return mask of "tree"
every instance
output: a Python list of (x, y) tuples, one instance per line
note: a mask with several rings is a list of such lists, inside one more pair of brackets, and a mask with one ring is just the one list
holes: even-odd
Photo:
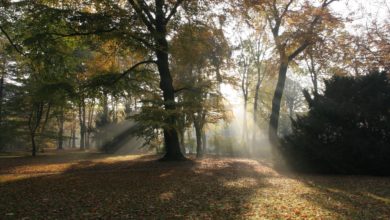
[(306, 99), (310, 108), (308, 114), (297, 118), (293, 123), (293, 133), (286, 137), (282, 151), (289, 162), (293, 167), (304, 171), (325, 172), (348, 174), (366, 174), (389, 175), (390, 145), (390, 80), (387, 72), (373, 72), (364, 76), (346, 77), (335, 76), (329, 80), (325, 81), (325, 92), (312, 98), (306, 91)]
[[(172, 76), (170, 71), (169, 62), (169, 44), (167, 39), (168, 33), (167, 26), (173, 17), (177, 12), (178, 7), (183, 3), (183, 0), (178, 0), (171, 3), (166, 3), (165, 0), (156, 0), (154, 5), (148, 5), (146, 1), (142, 0), (129, 0), (130, 3), (140, 20), (146, 27), (148, 31), (148, 35), (153, 39), (153, 50), (157, 58), (156, 62), (160, 76), (160, 88), (163, 93), (165, 111), (176, 111), (175, 93)], [(164, 137), (166, 152), (164, 159), (167, 160), (182, 160), (184, 157), (181, 150), (177, 132), (174, 126), (177, 120), (175, 115), (171, 114), (165, 119), (168, 126), (164, 126)]]
[[(180, 106), (183, 113), (181, 117), (183, 124), (183, 130), (191, 124), (194, 124), (197, 146), (197, 157), (201, 157), (206, 149), (206, 139), (205, 128), (207, 124), (217, 123), (220, 120), (226, 119), (226, 116), (223, 104), (223, 98), (219, 90), (221, 82), (227, 79), (221, 71), (225, 65), (225, 60), (230, 57), (230, 47), (222, 31), (207, 24), (193, 24), (189, 23), (184, 25), (173, 39), (172, 48), (172, 62), (175, 87), (180, 88), (177, 95), (181, 98)], [(181, 134), (182, 138), (185, 134)]]
[(278, 146), (278, 139), (277, 135), (279, 118), (282, 97), (288, 69), (291, 62), (309, 46), (316, 41), (318, 34), (325, 29), (331, 28), (333, 23), (337, 21), (331, 14), (328, 8), (329, 5), (336, 0), (323, 0), (318, 4), (311, 4), (308, 1), (302, 2), (295, 0), (283, 1), (269, 0), (264, 2), (248, 1), (247, 3), (250, 7), (263, 13), (268, 22), (269, 27), (275, 43), (276, 50), (279, 56), (279, 63), (278, 80), (274, 94), (272, 104), (272, 110), (269, 125), (269, 137), (273, 145)]
[(250, 87), (250, 83), (252, 79), (252, 72), (250, 68), (251, 66), (251, 57), (245, 52), (247, 52), (252, 49), (251, 41), (248, 40), (244, 41), (241, 38), (240, 41), (241, 54), (238, 58), (238, 63), (240, 79), (241, 81), (240, 86), (243, 97), (244, 103), (243, 118), (242, 143), (246, 143), (247, 139), (248, 139), (247, 128), (247, 110), (249, 98)]

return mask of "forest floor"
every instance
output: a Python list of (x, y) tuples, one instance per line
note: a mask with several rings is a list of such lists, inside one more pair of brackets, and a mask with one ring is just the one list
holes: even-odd
[(154, 156), (109, 156), (95, 153), (66, 152), (62, 153), (51, 153), (34, 158), (19, 156), (0, 155), (0, 219), (152, 219), (358, 219), (390, 219), (390, 177), (304, 175), (289, 173), (278, 173), (265, 162), (247, 159), (213, 158), (176, 163), (158, 162)]

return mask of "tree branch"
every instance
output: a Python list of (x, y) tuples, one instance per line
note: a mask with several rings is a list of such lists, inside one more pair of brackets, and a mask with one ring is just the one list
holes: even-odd
[[(306, 38), (302, 44), (291, 54), (288, 56), (288, 60), (290, 61), (292, 60), (302, 52), (311, 44), (310, 40), (306, 36)], [(314, 34), (312, 33), (316, 25), (321, 22), (321, 17), (320, 15), (316, 15), (313, 20), (310, 24), (310, 26), (307, 32), (307, 36), (312, 36), (310, 35)], [(321, 9), (323, 9), (330, 5), (333, 1), (334, 2), (339, 0), (324, 0), (321, 6)]]
[(192, 87), (185, 87), (178, 89), (174, 90), (174, 92), (175, 94), (183, 91), (189, 91), (194, 93), (198, 93), (200, 92), (200, 88)]
[(0, 26), (0, 29), (1, 31), (5, 36), (11, 45), (16, 51), (22, 55), (24, 55), (23, 51), (19, 48), (18, 47), (13, 41), (6, 31), (5, 31), (3, 27)]
[(130, 68), (122, 73), (118, 78), (113, 81), (113, 84), (117, 83), (120, 80), (124, 77), (132, 72), (137, 68), (142, 65), (147, 64), (148, 64), (152, 63), (157, 64), (157, 62), (153, 60), (146, 60), (148, 61), (143, 61), (138, 63), (134, 65)]
[(294, 1), (295, 0), (289, 0), (289, 1), (285, 7), (281, 15), (280, 14), (280, 19), (282, 19), (286, 14), (289, 8)]
[(46, 34), (53, 35), (65, 38), (68, 37), (85, 36), (92, 35), (96, 35), (104, 33), (109, 33), (114, 31), (117, 30), (115, 27), (107, 30), (101, 29), (102, 30), (97, 30), (89, 32), (78, 32), (76, 31), (72, 33), (65, 33), (49, 32)]
[(153, 34), (155, 31), (155, 29), (152, 22), (154, 21), (148, 20), (148, 19), (144, 14), (143, 9), (134, 1), (136, 0), (129, 0), (129, 2), (132, 6), (136, 12), (139, 17), (140, 17), (142, 21), (146, 26), (151, 33)]
[(155, 21), (155, 17), (154, 19), (150, 11), (149, 7), (144, 0), (139, 0), (140, 4), (140, 6), (141, 10), (145, 13), (149, 20), (152, 25)]
[(185, 1), (183, 0), (178, 0), (174, 6), (171, 10), (169, 14), (166, 18), (165, 20), (165, 24), (167, 24), (177, 12), (178, 7)]
[(288, 56), (288, 60), (291, 61), (302, 52), (310, 45), (309, 41), (304, 41), (301, 45), (301, 46), (296, 49), (292, 54)]

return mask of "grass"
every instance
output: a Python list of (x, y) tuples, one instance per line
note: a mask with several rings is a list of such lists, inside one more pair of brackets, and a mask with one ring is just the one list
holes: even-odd
[(208, 158), (178, 163), (167, 163), (157, 162), (155, 156), (114, 156), (110, 157), (100, 154), (73, 152), (51, 153), (36, 158), (26, 157), (0, 157), (0, 219), (94, 219), (99, 218), (108, 219), (270, 219), (390, 219), (390, 178), (358, 176), (313, 176), (289, 173), (280, 174), (265, 163), (253, 160), (224, 158)]

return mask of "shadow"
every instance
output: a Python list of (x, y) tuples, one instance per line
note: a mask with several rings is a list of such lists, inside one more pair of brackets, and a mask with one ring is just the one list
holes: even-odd
[(314, 193), (307, 193), (300, 196), (304, 199), (325, 209), (337, 214), (346, 219), (390, 219), (390, 177), (355, 176), (332, 175), (314, 175), (290, 174), (287, 176), (303, 183), (314, 191)]
[(74, 164), (62, 173), (50, 174), (0, 184), (0, 218), (7, 217), (20, 219), (26, 217), (33, 219), (60, 219), (64, 217), (72, 219), (94, 219), (98, 218), (141, 219), (242, 219), (245, 214), (252, 211), (249, 204), (257, 190), (268, 187), (267, 178), (273, 176), (273, 172), (263, 172), (258, 170), (258, 163), (231, 159), (215, 159), (190, 160), (183, 162), (162, 163), (157, 161), (155, 156), (143, 156), (135, 160), (114, 161), (80, 161)]

